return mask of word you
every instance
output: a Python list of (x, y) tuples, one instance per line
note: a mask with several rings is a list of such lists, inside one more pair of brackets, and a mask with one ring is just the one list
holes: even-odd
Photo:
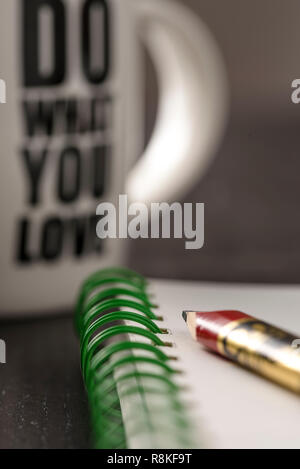
[(201, 249), (204, 245), (204, 204), (200, 203), (195, 204), (189, 203), (180, 204), (176, 202), (171, 205), (167, 203), (151, 203), (150, 209), (146, 204), (140, 203), (133, 203), (128, 206), (128, 199), (127, 195), (119, 195), (119, 207), (117, 209), (114, 204), (105, 202), (98, 205), (96, 213), (101, 218), (96, 227), (96, 232), (99, 239), (136, 239), (141, 238), (146, 239), (150, 238), (155, 239), (170, 239), (173, 231), (173, 237), (179, 239), (186, 239), (185, 248), (189, 250)]
[(4, 80), (2, 79), (0, 79), (0, 104), (5, 104), (6, 102), (6, 84)]
[(6, 344), (4, 340), (0, 340), (0, 364), (5, 364), (6, 362)]

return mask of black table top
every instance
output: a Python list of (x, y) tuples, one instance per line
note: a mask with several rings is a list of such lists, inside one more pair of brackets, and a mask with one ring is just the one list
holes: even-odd
[(82, 448), (89, 447), (90, 437), (90, 428), (87, 402), (79, 365), (79, 344), (74, 331), (71, 317), (58, 317), (20, 322), (0, 323), (0, 338), (6, 342), (7, 355), (6, 359), (7, 363), (0, 365), (1, 384), (0, 389), (0, 448), (43, 448)]

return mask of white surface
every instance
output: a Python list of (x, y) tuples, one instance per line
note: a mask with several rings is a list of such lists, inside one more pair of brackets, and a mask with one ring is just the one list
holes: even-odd
[(300, 397), (218, 356), (211, 353), (192, 340), (181, 315), (182, 310), (193, 309), (198, 310), (237, 309), (290, 331), (300, 336), (300, 287), (278, 286), (245, 286), (167, 281), (155, 281), (151, 283), (159, 308), (160, 313), (164, 316), (176, 344), (176, 352), (181, 358), (179, 365), (186, 373), (186, 381), (191, 389), (193, 412), (199, 420), (203, 432), (199, 437), (206, 447), (219, 448), (300, 448)]

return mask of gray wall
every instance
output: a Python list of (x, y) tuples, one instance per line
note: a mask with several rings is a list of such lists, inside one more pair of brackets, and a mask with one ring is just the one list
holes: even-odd
[[(232, 281), (300, 282), (300, 134), (300, 107), (291, 103), (291, 81), (300, 76), (300, 1), (294, 0), (181, 0), (205, 21), (215, 36), (223, 53), (227, 67), (231, 92), (231, 109), (227, 131), (218, 154), (204, 178), (186, 197), (186, 201), (202, 202), (206, 203), (206, 244), (201, 251), (185, 251), (183, 241), (175, 240), (141, 241), (132, 243), (131, 265), (148, 275), (166, 277)], [(155, 77), (148, 58), (148, 77), (147, 97), (148, 107), (147, 133), (150, 134), (155, 113), (156, 92)]]

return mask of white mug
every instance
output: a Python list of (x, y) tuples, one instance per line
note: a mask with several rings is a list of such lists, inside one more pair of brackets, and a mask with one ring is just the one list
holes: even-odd
[[(148, 203), (176, 200), (201, 176), (215, 152), (223, 130), (226, 114), (227, 90), (223, 63), (214, 39), (202, 21), (181, 5), (170, 0), (0, 0), (0, 78), (6, 82), (6, 104), (0, 104), (0, 198), (1, 202), (0, 255), (1, 268), (0, 311), (2, 316), (30, 315), (64, 310), (72, 305), (78, 288), (84, 277), (98, 268), (125, 263), (126, 247), (122, 241), (101, 241), (96, 238), (96, 207), (100, 201), (117, 202), (119, 194), (127, 193), (130, 200)], [(158, 114), (151, 142), (143, 153), (144, 110), (142, 43), (148, 48), (157, 72), (159, 87)]]

